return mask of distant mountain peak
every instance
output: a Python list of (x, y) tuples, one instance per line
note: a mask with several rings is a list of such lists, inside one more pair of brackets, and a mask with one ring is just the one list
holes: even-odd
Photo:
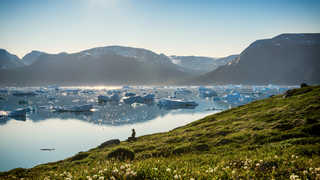
[(92, 48), (87, 50), (84, 50), (78, 53), (74, 53), (82, 57), (88, 56), (99, 57), (106, 55), (114, 54), (115, 55), (120, 55), (118, 56), (133, 58), (140, 62), (147, 62), (157, 64), (171, 64), (171, 61), (166, 55), (162, 54), (158, 54), (152, 51), (146, 49), (133, 47), (122, 46), (112, 45), (113, 46), (108, 46)]
[(201, 56), (181, 56), (173, 55), (169, 57), (173, 63), (183, 68), (187, 71), (189, 71), (195, 73), (203, 74), (211, 71), (219, 67), (220, 66), (227, 64), (239, 55), (231, 55), (226, 57), (218, 58), (209, 57)]
[(36, 50), (32, 50), (31, 52), (27, 54), (22, 58), (22, 62), (26, 65), (30, 65), (34, 63), (41, 55), (45, 54), (47, 53)]
[(3, 49), (0, 48), (0, 69), (10, 69), (24, 66), (20, 59), (15, 55), (8, 52), (7, 50)]

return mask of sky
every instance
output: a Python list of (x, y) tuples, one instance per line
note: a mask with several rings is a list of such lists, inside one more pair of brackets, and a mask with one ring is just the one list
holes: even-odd
[(190, 55), (220, 57), (241, 53), (251, 43), (258, 39), (271, 38), (283, 33), (320, 33), (320, 0), (314, 0), (0, 0), (0, 48), (7, 49), (10, 53), (17, 54), (20, 58), (33, 50), (40, 50), (48, 53), (75, 52), (95, 47), (114, 45), (119, 45), (149, 49), (157, 53), (163, 53), (167, 55)]

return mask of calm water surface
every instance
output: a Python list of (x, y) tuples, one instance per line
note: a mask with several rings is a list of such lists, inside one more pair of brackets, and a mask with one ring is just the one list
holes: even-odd
[[(204, 117), (240, 104), (244, 104), (259, 99), (283, 92), (288, 88), (270, 87), (228, 87), (212, 87), (217, 93), (215, 97), (205, 98), (201, 96), (200, 92), (208, 89), (196, 87), (188, 87), (182, 89), (178, 87), (137, 87), (131, 88), (109, 87), (100, 87), (92, 89), (89, 87), (71, 87), (57, 88), (53, 87), (49, 88), (38, 87), (28, 88), (11, 88), (0, 89), (0, 111), (13, 111), (19, 108), (31, 108), (26, 118), (19, 119), (0, 118), (0, 171), (6, 171), (18, 167), (29, 168), (39, 164), (61, 160), (71, 156), (80, 151), (87, 151), (110, 139), (117, 139), (124, 140), (131, 135), (131, 129), (135, 128), (137, 136), (168, 131)], [(200, 105), (192, 109), (178, 109), (172, 110), (158, 107), (156, 102), (163, 98), (180, 99), (188, 101), (194, 101)], [(94, 112), (76, 113), (61, 113), (54, 111), (54, 107), (69, 105), (80, 105), (82, 104), (92, 104), (95, 110)], [(126, 104), (123, 100), (127, 92), (134, 93), (139, 96), (143, 96), (149, 94), (155, 94), (155, 99), (154, 103), (139, 104)], [(100, 104), (97, 99), (99, 95), (109, 96), (118, 93), (121, 97), (121, 102)], [(14, 93), (18, 91), (31, 91), (36, 92), (36, 96), (18, 96)], [(45, 148), (56, 150), (53, 151), (40, 151)]]
[[(19, 167), (29, 168), (38, 164), (60, 160), (73, 155), (78, 152), (88, 150), (97, 146), (108, 139), (119, 138), (120, 140), (124, 140), (131, 135), (131, 129), (135, 127), (138, 136), (158, 132), (162, 132), (167, 131), (179, 126), (184, 125), (214, 112), (207, 112), (203, 113), (196, 113), (180, 114), (170, 113), (146, 122), (126, 125), (116, 126), (94, 124), (80, 120), (74, 119), (49, 119), (38, 122), (34, 122), (30, 120), (23, 121), (11, 120), (4, 125), (0, 126), (0, 138), (1, 142), (0, 147), (0, 157), (1, 161), (0, 166), (0, 170), (3, 171)], [(55, 151), (41, 151), (42, 148), (55, 148)]]

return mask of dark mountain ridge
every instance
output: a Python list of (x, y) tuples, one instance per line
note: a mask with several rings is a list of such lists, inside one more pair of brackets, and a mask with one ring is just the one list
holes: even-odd
[(4, 49), (0, 49), (0, 69), (10, 69), (24, 66), (24, 64), (22, 62), (17, 56), (10, 53), (6, 50)]
[(17, 85), (38, 85), (55, 83), (56, 84), (72, 84), (76, 85), (91, 84), (99, 84), (103, 85), (110, 84), (162, 84), (169, 82), (172, 82), (179, 78), (187, 77), (189, 75), (168, 63), (157, 63), (151, 62), (147, 59), (142, 62), (133, 57), (127, 57), (112, 53), (101, 54), (98, 56), (84, 55), (84, 52), (69, 54), (65, 53), (55, 54), (41, 54), (33, 64), (24, 67), (13, 69), (0, 71), (0, 84)]
[(320, 33), (316, 33), (312, 34), (282, 34), (271, 39), (258, 40), (253, 43), (240, 54), (240, 56), (230, 63), (193, 80), (193, 83), (208, 84), (210, 83), (225, 84), (299, 84), (303, 82), (314, 84), (320, 83)]

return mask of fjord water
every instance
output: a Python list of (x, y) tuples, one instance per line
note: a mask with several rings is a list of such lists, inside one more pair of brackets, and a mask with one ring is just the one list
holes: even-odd
[[(131, 129), (135, 128), (138, 136), (159, 132), (163, 132), (188, 123), (201, 118), (217, 111), (212, 111), (210, 112), (198, 112), (181, 114), (179, 113), (170, 113), (142, 123), (136, 123), (118, 126), (96, 124), (76, 119), (63, 119), (55, 118), (37, 122), (30, 120), (23, 121), (11, 120), (5, 124), (0, 126), (0, 157), (1, 161), (0, 166), (0, 171), (5, 171), (10, 169), (19, 167), (28, 168), (32, 167), (38, 164), (60, 160), (71, 156), (80, 151), (85, 151), (95, 147), (107, 140), (117, 138), (124, 140), (131, 135)], [(41, 151), (42, 148), (55, 148), (55, 151)]]
[[(219, 87), (189, 87), (185, 88), (173, 87), (136, 87), (132, 88), (108, 87), (97, 88), (79, 87), (74, 87), (44, 88), (40, 87), (30, 88), (6, 88), (1, 90), (0, 110), (5, 111), (12, 111), (18, 108), (31, 108), (25, 119), (20, 119), (4, 118), (0, 119), (0, 171), (4, 171), (20, 167), (25, 168), (29, 168), (39, 164), (61, 160), (71, 156), (81, 151), (87, 151), (110, 139), (117, 139), (124, 140), (131, 135), (131, 129), (134, 128), (138, 136), (155, 133), (168, 131), (204, 117), (238, 105), (248, 103), (254, 100), (265, 98), (273, 94), (279, 94), (291, 87), (284, 87), (274, 86), (262, 87), (223, 86)], [(117, 92), (123, 99), (127, 92), (133, 93), (140, 96), (155, 94), (155, 103), (142, 103), (127, 104), (122, 101), (115, 103), (98, 103), (97, 96), (102, 95), (109, 96)], [(168, 109), (157, 106), (157, 101), (164, 98), (179, 99), (187, 101), (195, 102), (199, 105), (193, 108), (181, 109)], [(57, 106), (74, 105), (80, 105), (83, 104), (92, 104), (95, 111), (77, 113), (71, 112), (58, 113), (53, 108)], [(37, 92), (35, 96), (16, 96), (12, 94), (17, 91)], [(51, 151), (43, 151), (40, 149), (55, 149)], [(211, 94), (213, 93), (215, 97), (206, 97)]]
[[(131, 129), (135, 128), (138, 136), (167, 131), (199, 119), (207, 115), (215, 113), (222, 110), (212, 110), (208, 109), (214, 107), (212, 99), (201, 99), (193, 95), (189, 95), (185, 98), (196, 100), (200, 105), (193, 109), (179, 109), (171, 110), (159, 108), (155, 103), (151, 104), (138, 104), (128, 105), (123, 103), (111, 104), (99, 104), (96, 97), (100, 94), (106, 94), (115, 89), (119, 89), (119, 87), (89, 89), (84, 87), (66, 87), (59, 90), (38, 88), (7, 88), (1, 96), (4, 98), (0, 102), (0, 110), (5, 111), (12, 111), (18, 108), (30, 107), (33, 109), (28, 114), (26, 119), (20, 119), (4, 118), (0, 119), (0, 171), (4, 171), (20, 167), (25, 168), (29, 168), (39, 164), (61, 160), (71, 156), (80, 151), (86, 151), (97, 146), (105, 141), (112, 139), (117, 139), (124, 140), (131, 135)], [(52, 108), (53, 106), (87, 104), (94, 104), (95, 112), (73, 113), (57, 113)], [(174, 89), (159, 90), (155, 90), (151, 88), (145, 89), (138, 88), (129, 90), (139, 95), (155, 92), (159, 98), (168, 96), (168, 94), (172, 94)], [(17, 91), (15, 90), (38, 92), (37, 96), (19, 97), (13, 96), (11, 92)], [(43, 151), (40, 149), (56, 149), (52, 151)]]

